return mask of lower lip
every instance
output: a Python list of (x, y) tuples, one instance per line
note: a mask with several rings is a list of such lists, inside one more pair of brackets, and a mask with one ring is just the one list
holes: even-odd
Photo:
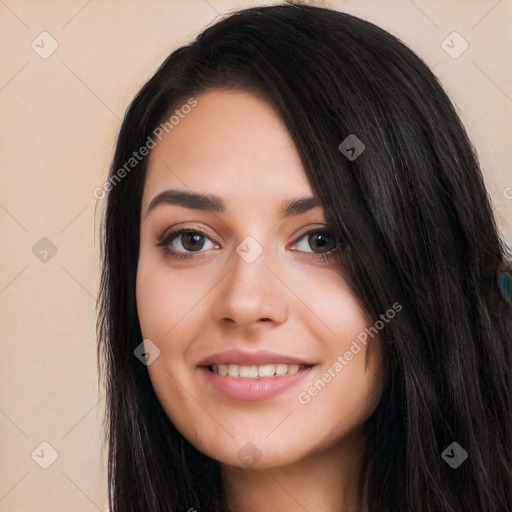
[(198, 368), (202, 377), (217, 390), (227, 397), (240, 400), (262, 400), (271, 398), (298, 384), (309, 376), (315, 366), (312, 366), (301, 370), (297, 374), (262, 378), (248, 378), (227, 376), (223, 376), (212, 372), (205, 367)]

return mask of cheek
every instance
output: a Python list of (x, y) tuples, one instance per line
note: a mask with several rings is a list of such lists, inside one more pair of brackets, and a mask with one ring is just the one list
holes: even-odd
[(332, 269), (320, 277), (306, 279), (299, 275), (296, 285), (296, 289), (300, 290), (300, 298), (308, 305), (310, 320), (307, 324), (319, 326), (314, 336), (325, 343), (330, 353), (334, 350), (338, 352), (348, 350), (345, 346), (362, 331), (368, 326), (368, 321), (364, 312), (356, 298), (337, 269)]
[(168, 335), (170, 336), (175, 326), (179, 324), (181, 330), (187, 318), (195, 313), (193, 305), (197, 303), (201, 296), (202, 287), (201, 280), (196, 278), (192, 279), (186, 272), (173, 271), (160, 262), (156, 263), (141, 258), (138, 266), (136, 284), (136, 297), (139, 320), (143, 336), (148, 338), (163, 339)]
[(178, 423), (182, 415), (189, 417), (194, 414), (177, 381), (184, 382), (188, 377), (187, 368), (182, 364), (186, 361), (189, 347), (189, 341), (197, 336), (198, 298), (203, 296), (200, 280), (190, 279), (186, 272), (173, 271), (160, 261), (155, 261), (156, 258), (141, 258), (138, 267), (136, 285), (137, 310), (143, 339), (149, 338), (160, 349), (160, 355), (148, 368), (151, 381), (158, 398), (171, 420)]
[(143, 338), (158, 338), (170, 328), (172, 320), (165, 311), (169, 309), (167, 305), (171, 297), (172, 290), (171, 283), (166, 282), (159, 273), (157, 269), (151, 270), (144, 266), (139, 264), (137, 275), (136, 292), (137, 310)]
[[(333, 279), (323, 290), (323, 294), (315, 293), (316, 315), (321, 321), (316, 323), (321, 326), (313, 335), (324, 342), (325, 357), (317, 374), (308, 385), (301, 388), (297, 400), (307, 417), (311, 419), (323, 417), (335, 430), (344, 431), (355, 427), (362, 423), (373, 410), (378, 401), (382, 377), (382, 344), (377, 332), (369, 330), (373, 325), (344, 281)], [(330, 422), (325, 418), (326, 414), (330, 417)]]
[(350, 341), (340, 341), (330, 360), (326, 362), (312, 381), (300, 389), (296, 398), (298, 415), (301, 419), (302, 424), (305, 430), (323, 432), (318, 441), (321, 448), (334, 441), (344, 438), (357, 431), (374, 410), (378, 402), (380, 394), (381, 371), (379, 339), (375, 338), (368, 345), (352, 356), (351, 361), (343, 357), (350, 348)]

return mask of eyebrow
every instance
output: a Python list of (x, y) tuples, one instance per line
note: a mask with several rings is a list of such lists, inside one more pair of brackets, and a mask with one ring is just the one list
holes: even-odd
[[(226, 204), (223, 199), (215, 195), (195, 193), (177, 190), (166, 190), (152, 199), (146, 212), (145, 217), (159, 205), (167, 204), (172, 205), (176, 205), (191, 209), (196, 209), (216, 213), (223, 213), (226, 209)], [(280, 217), (285, 218), (294, 215), (299, 215), (317, 206), (321, 206), (319, 199), (315, 197), (303, 197), (282, 202), (278, 210)]]

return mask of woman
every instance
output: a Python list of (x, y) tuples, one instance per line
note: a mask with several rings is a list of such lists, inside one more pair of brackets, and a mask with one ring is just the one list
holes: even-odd
[(208, 28), (192, 43), (173, 52), (136, 96), (123, 120), (106, 189), (109, 193), (103, 228), (103, 263), (98, 330), (106, 387), (111, 511), (234, 511), (271, 510), (456, 512), (506, 510), (512, 493), (510, 426), (511, 378), (509, 267), (505, 246), (500, 240), (475, 153), (447, 95), (425, 64), (400, 41), (375, 25), (344, 13), (317, 7), (291, 4), (243, 10)]

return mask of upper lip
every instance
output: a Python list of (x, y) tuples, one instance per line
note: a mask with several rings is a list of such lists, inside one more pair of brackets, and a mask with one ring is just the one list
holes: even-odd
[(297, 357), (267, 350), (250, 351), (237, 349), (229, 349), (215, 354), (203, 360), (198, 366), (207, 366), (221, 364), (256, 365), (285, 363), (286, 364), (295, 364), (312, 366), (312, 363)]

